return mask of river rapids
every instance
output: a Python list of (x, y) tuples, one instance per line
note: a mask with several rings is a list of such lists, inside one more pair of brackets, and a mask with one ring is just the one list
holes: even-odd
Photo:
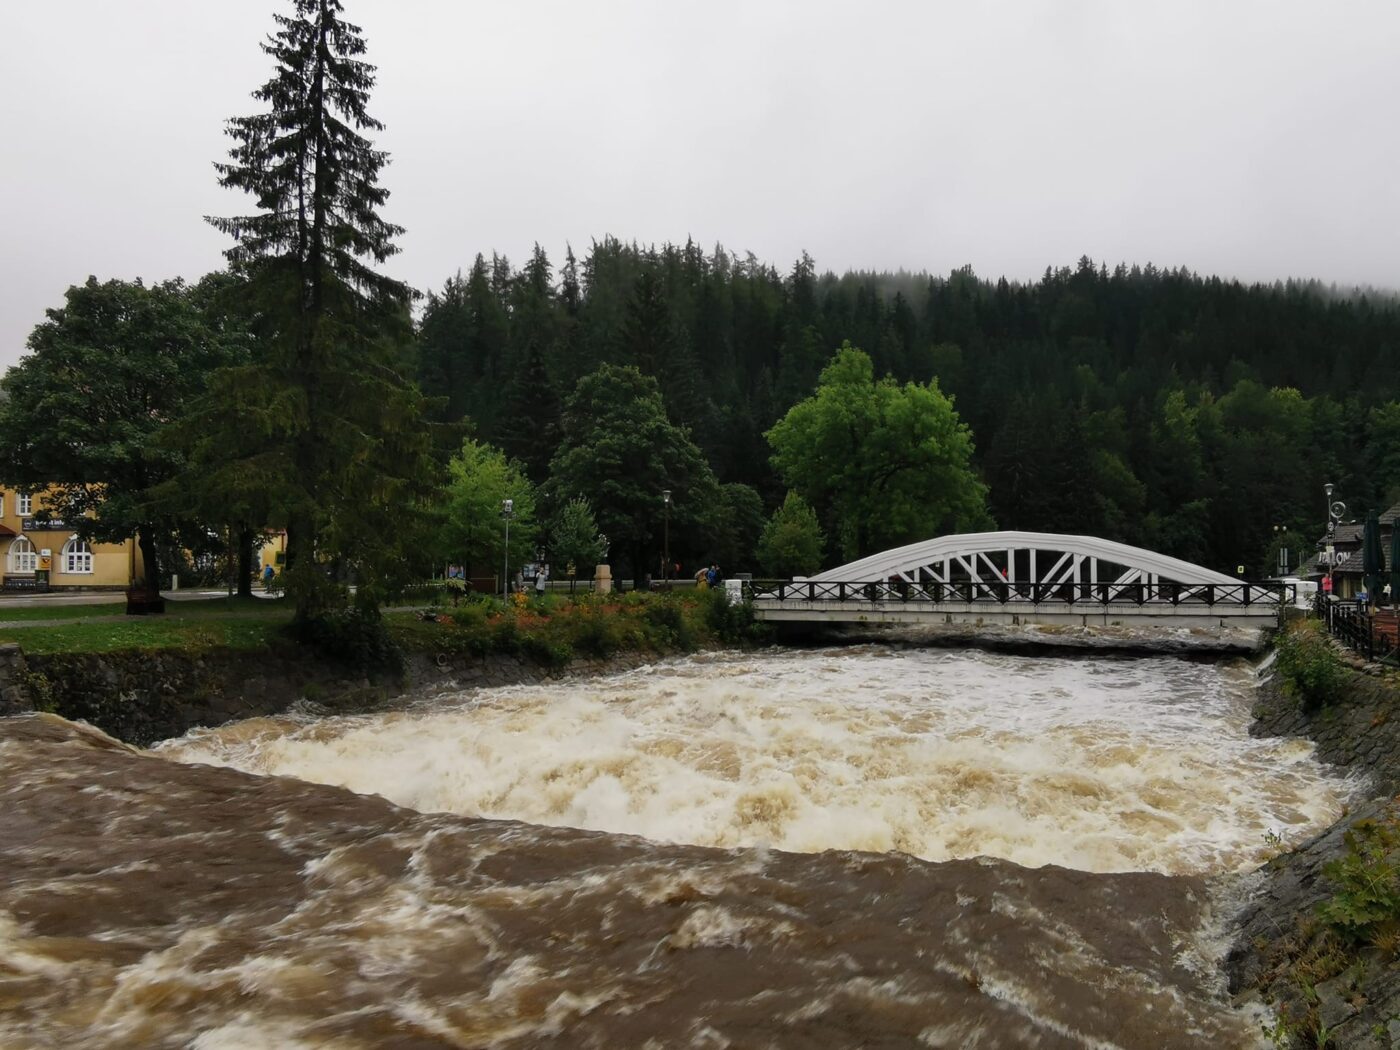
[(377, 715), (255, 719), (193, 734), (143, 753), (50, 715), (0, 720), (0, 1047), (187, 1048), (209, 1050), (500, 1047), (750, 1048), (885, 1047), (1195, 1048), (1261, 1046), (1260, 1018), (1228, 1003), (1218, 971), (1232, 894), (1272, 848), (1309, 837), (1338, 817), (1352, 787), (1317, 763), (1307, 743), (1249, 737), (1250, 668), (1176, 658), (1071, 658), (869, 647), (696, 656), (592, 681), (438, 693)]

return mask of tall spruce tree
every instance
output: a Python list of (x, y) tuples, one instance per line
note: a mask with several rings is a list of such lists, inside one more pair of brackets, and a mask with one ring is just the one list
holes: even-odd
[(437, 476), (421, 394), (403, 377), (412, 292), (406, 285), (371, 268), (395, 254), (394, 238), (403, 231), (378, 215), (389, 194), (378, 182), (387, 157), (362, 134), (383, 129), (366, 111), (374, 76), (359, 27), (344, 20), (340, 0), (289, 0), (290, 14), (274, 16), (278, 27), (262, 46), (277, 68), (254, 96), (266, 110), (229, 121), (227, 132), (235, 141), (228, 163), (216, 165), (223, 186), (252, 194), (259, 210), (255, 215), (207, 220), (237, 242), (225, 255), (245, 278), (262, 325), (259, 360), (220, 376), (205, 407), (208, 425), (241, 435), (230, 447), (256, 465), (288, 534), (286, 585), (300, 621), (315, 618), (344, 599), (319, 562), (350, 566), (358, 580), (357, 606), (371, 613), (404, 568), (398, 547), (403, 511), (431, 490)]

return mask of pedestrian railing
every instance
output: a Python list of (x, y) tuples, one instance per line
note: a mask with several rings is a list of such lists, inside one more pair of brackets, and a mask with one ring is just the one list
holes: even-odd
[(958, 581), (947, 583), (902, 581), (832, 582), (802, 580), (794, 581), (745, 581), (743, 594), (746, 599), (804, 602), (873, 602), (936, 605), (949, 604), (1041, 605), (1045, 603), (1143, 606), (1147, 605), (1248, 607), (1260, 604), (1275, 608), (1296, 601), (1296, 585), (1271, 582), (1244, 582), (1236, 584), (1190, 584), (1166, 581), (1118, 583), (1021, 583), (1005, 581)]
[(1363, 603), (1338, 599), (1320, 593), (1316, 596), (1314, 609), (1328, 632), (1342, 644), (1368, 661), (1373, 661), (1393, 657), (1397, 649), (1397, 640), (1393, 632), (1378, 628), (1377, 619)]

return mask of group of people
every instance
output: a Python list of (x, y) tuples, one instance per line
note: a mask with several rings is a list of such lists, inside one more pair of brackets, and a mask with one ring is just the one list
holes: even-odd
[(512, 590), (517, 593), (527, 593), (531, 583), (537, 596), (543, 596), (548, 588), (549, 570), (547, 563), (541, 563), (529, 568), (533, 568), (533, 575), (527, 577), (524, 569), (517, 570), (513, 581)]
[(704, 586), (713, 588), (721, 582), (722, 577), (717, 563), (713, 563), (707, 567), (703, 566), (695, 573), (695, 580), (698, 587)]

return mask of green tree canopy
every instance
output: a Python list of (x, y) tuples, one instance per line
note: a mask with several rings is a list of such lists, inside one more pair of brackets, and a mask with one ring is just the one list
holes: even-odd
[(439, 506), (440, 524), (437, 546), (443, 561), (460, 562), (475, 568), (493, 567), (498, 574), (505, 564), (505, 524), (502, 517), (502, 500), (513, 500), (510, 534), (509, 570), (512, 574), (533, 557), (537, 532), (535, 491), (519, 464), (491, 445), (468, 439), (449, 462), (445, 501)]
[(713, 474), (686, 429), (669, 422), (657, 382), (630, 366), (605, 365), (581, 380), (565, 406), (560, 447), (551, 464), (550, 496), (556, 504), (579, 495), (589, 500), (612, 549), (625, 553), (637, 581), (660, 560), (664, 509), (662, 491), (670, 489), (674, 498), (670, 513), (673, 555), (695, 545), (706, 510), (717, 499), (718, 487)]
[(762, 500), (758, 492), (749, 485), (731, 482), (720, 486), (718, 496), (712, 506), (704, 532), (709, 548), (695, 552), (720, 565), (725, 575), (752, 570), (756, 563), (756, 549), (766, 521)]
[(935, 382), (899, 384), (890, 377), (875, 381), (870, 357), (845, 343), (822, 372), (817, 392), (791, 409), (766, 435), (773, 450), (773, 464), (787, 484), (810, 502), (836, 541), (842, 559), (852, 560), (876, 551), (945, 533), (987, 526), (986, 489), (971, 466), (973, 437)]
[(770, 577), (781, 579), (812, 575), (821, 568), (825, 539), (814, 511), (795, 491), (789, 491), (783, 503), (774, 513), (763, 529), (758, 545), (758, 560), (763, 572)]
[(548, 553), (553, 575), (557, 578), (567, 575), (569, 566), (573, 565), (576, 578), (591, 579), (595, 568), (602, 561), (604, 546), (596, 520), (587, 501), (580, 497), (566, 502), (550, 523)]
[(171, 543), (178, 531), (196, 519), (190, 508), (152, 506), (152, 489), (178, 473), (184, 464), (181, 454), (156, 442), (156, 437), (200, 393), (212, 370), (235, 358), (239, 344), (208, 326), (189, 289), (177, 281), (146, 287), (141, 282), (109, 281), (101, 283), (91, 276), (85, 284), (68, 288), (63, 307), (52, 309), (28, 339), (29, 352), (2, 380), (6, 399), (0, 407), (0, 476), (13, 485), (38, 490), (52, 486), (46, 497), (50, 517), (63, 521), (85, 538), (111, 542), (137, 536), (149, 582), (161, 580), (158, 545)]

